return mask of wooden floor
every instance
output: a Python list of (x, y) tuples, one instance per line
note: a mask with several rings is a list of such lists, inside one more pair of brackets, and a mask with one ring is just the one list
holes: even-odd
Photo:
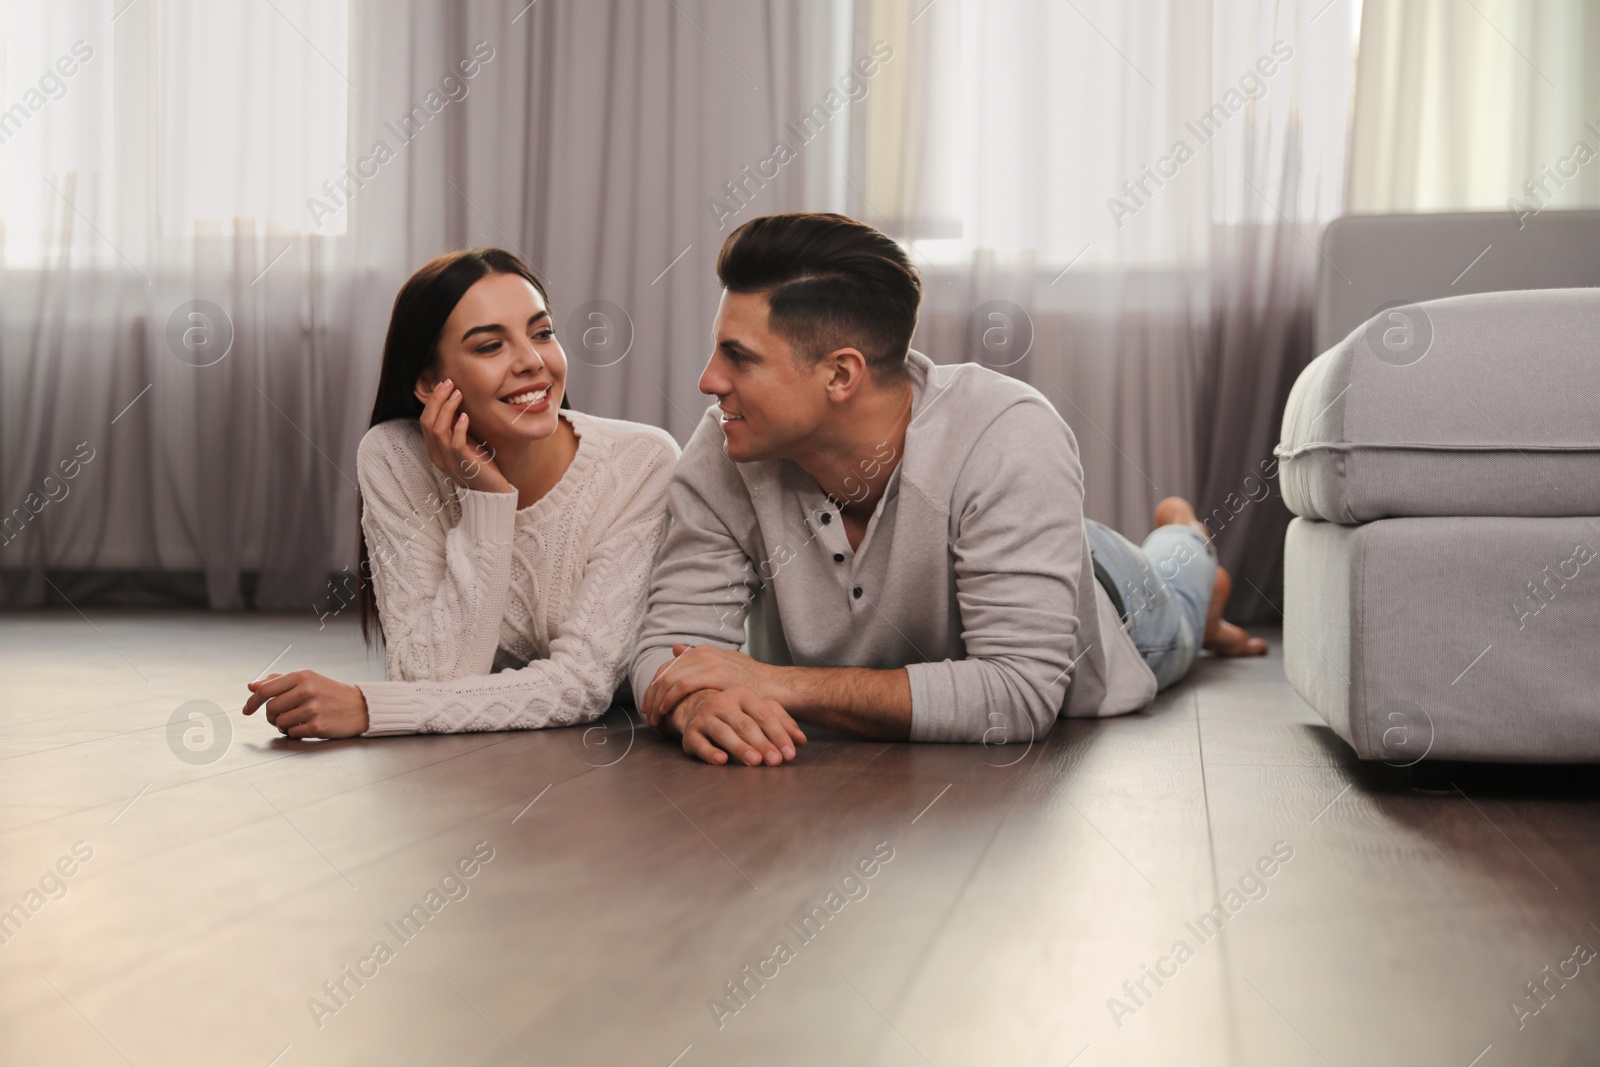
[[(1446, 768), (1427, 776), (1357, 761), (1285, 684), (1277, 634), (1265, 661), (1206, 661), (1146, 713), (1103, 722), (1062, 722), (1046, 740), (1003, 747), (913, 746), (816, 737), (793, 766), (759, 770), (704, 767), (618, 714), (609, 733), (562, 731), (297, 743), (236, 712), (257, 674), (306, 666), (350, 681), (382, 675), (347, 619), (144, 614), (0, 615), (0, 908), (14, 908), (0, 948), (0, 1064), (150, 1065), (567, 1064), (1147, 1065), (1551, 1065), (1600, 1063), (1600, 962), (1569, 962), (1579, 944), (1600, 949), (1600, 795), (1573, 771)], [(190, 701), (211, 701), (229, 713), (211, 734), (173, 714)]]

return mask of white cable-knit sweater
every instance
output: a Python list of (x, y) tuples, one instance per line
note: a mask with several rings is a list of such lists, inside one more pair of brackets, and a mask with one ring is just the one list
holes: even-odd
[(387, 681), (358, 683), (369, 707), (369, 735), (496, 730), (566, 725), (595, 720), (606, 710), (627, 673), (645, 605), (651, 567), (666, 530), (665, 494), (679, 449), (671, 435), (652, 426), (560, 410), (580, 438), (576, 456), (559, 482), (542, 499), (518, 511), (516, 494), (460, 489), (431, 463), (418, 421), (398, 418), (369, 429), (358, 446), (358, 476), (363, 499), (363, 522), (386, 651)]

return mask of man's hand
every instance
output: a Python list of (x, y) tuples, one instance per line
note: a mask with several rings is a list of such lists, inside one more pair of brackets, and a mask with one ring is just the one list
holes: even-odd
[(673, 650), (675, 658), (660, 667), (638, 703), (638, 707), (647, 724), (654, 727), (669, 716), (680, 702), (696, 691), (710, 689), (725, 691), (740, 687), (745, 688), (766, 699), (783, 704), (788, 703), (782, 684), (781, 668), (762, 663), (741, 652), (712, 646), (691, 646), (675, 643)]
[(265, 708), (267, 720), (290, 738), (347, 738), (362, 734), (370, 727), (365, 697), (358, 687), (341, 683), (306, 669), (286, 674), (273, 674), (247, 685), (253, 694), (243, 707), (243, 715), (251, 715), (259, 708)]
[(728, 690), (700, 689), (679, 702), (665, 721), (670, 728), (681, 733), (684, 751), (714, 765), (726, 764), (732, 755), (751, 767), (764, 764), (774, 766), (795, 758), (797, 745), (806, 744), (806, 737), (796, 722), (778, 702), (764, 697), (746, 687), (735, 687)]

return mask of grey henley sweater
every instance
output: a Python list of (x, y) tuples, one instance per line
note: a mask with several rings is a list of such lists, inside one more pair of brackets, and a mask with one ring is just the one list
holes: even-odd
[(1047, 399), (1031, 386), (976, 364), (938, 365), (914, 350), (908, 358), (914, 399), (903, 451), (858, 549), (851, 550), (836, 506), (808, 473), (787, 459), (738, 464), (727, 457), (716, 404), (709, 407), (677, 464), (668, 490), (669, 530), (656, 561), (631, 673), (632, 692), (642, 694), (677, 642), (741, 649), (764, 663), (822, 667), (907, 668), (912, 694), (913, 741), (1022, 742), (1046, 735), (1058, 715), (1101, 716), (1136, 710), (1153, 699), (1157, 684), (1094, 576), (1083, 521), (1083, 479), (1075, 436)]

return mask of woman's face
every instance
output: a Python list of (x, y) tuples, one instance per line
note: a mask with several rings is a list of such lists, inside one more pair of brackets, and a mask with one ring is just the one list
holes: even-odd
[(554, 333), (550, 315), (538, 291), (518, 274), (488, 274), (469, 288), (449, 316), (438, 341), (438, 378), (425, 377), (418, 382), (417, 395), (425, 402), (435, 381), (448, 377), (462, 393), (460, 409), (468, 415), (468, 434), (496, 448), (515, 440), (541, 440), (553, 435), (558, 425), (558, 411), (564, 391), (567, 361)]

